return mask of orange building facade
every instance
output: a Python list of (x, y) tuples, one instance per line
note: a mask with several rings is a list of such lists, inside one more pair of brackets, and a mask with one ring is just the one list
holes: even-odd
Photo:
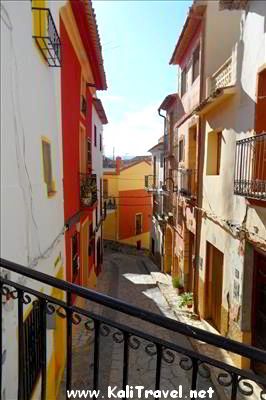
[(104, 222), (104, 232), (103, 236), (105, 240), (111, 240), (145, 249), (149, 249), (151, 217), (152, 213), (152, 200), (151, 195), (147, 193), (144, 187), (144, 176), (152, 174), (152, 168), (150, 160), (144, 159), (124, 165), (121, 159), (117, 157), (115, 168), (104, 168), (103, 194), (106, 211), (106, 218)]

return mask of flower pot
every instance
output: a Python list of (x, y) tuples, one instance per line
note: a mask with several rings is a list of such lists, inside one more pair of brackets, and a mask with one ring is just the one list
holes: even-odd
[(193, 305), (192, 303), (188, 303), (187, 306), (187, 308), (191, 309)]

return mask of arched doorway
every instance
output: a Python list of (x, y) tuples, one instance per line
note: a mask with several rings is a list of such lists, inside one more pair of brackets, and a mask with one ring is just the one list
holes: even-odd
[(171, 274), (172, 267), (173, 263), (173, 236), (172, 229), (169, 227), (166, 228), (165, 241), (165, 248), (164, 267), (164, 272), (170, 274)]

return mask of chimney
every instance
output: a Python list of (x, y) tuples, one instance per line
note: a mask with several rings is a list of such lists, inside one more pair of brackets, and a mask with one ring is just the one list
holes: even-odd
[(122, 161), (121, 157), (116, 157), (116, 174), (119, 175), (120, 173), (121, 165)]

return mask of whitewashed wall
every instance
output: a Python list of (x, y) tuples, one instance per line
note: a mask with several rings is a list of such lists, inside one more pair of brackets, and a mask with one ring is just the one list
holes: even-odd
[[(65, 255), (63, 230), (64, 224), (62, 180), (62, 154), (60, 96), (60, 69), (48, 67), (42, 59), (33, 39), (31, 1), (1, 1), (1, 8), (1, 257), (52, 275), (56, 275), (60, 267), (64, 265)], [(3, 323), (4, 327), (3, 338), (6, 355), (3, 371), (3, 388), (2, 399), (12, 399), (17, 397), (17, 324), (16, 301), (10, 300), (4, 307)], [(52, 147), (52, 162), (53, 174), (56, 184), (56, 195), (49, 199), (43, 175), (41, 135), (51, 139)], [(65, 2), (51, 2), (53, 16), (59, 33), (59, 9)], [(51, 288), (45, 288), (39, 283), (34, 283), (24, 279), (24, 283), (39, 290), (50, 292)], [(48, 331), (48, 363), (51, 352), (52, 331)], [(57, 257), (61, 258), (56, 267), (54, 264)], [(51, 250), (45, 251), (52, 245)]]
[[(157, 194), (157, 198), (159, 203), (159, 208), (161, 215), (163, 211), (163, 193), (161, 188), (160, 183), (164, 184), (164, 169), (161, 165), (161, 155), (164, 154), (164, 150), (156, 148), (150, 151), (152, 155), (152, 166), (154, 166), (154, 157), (156, 157), (156, 171), (152, 171), (156, 176), (156, 185), (157, 191), (153, 194)], [(154, 247), (155, 255), (162, 255), (163, 236), (163, 232), (156, 218), (153, 216), (152, 218), (151, 237), (154, 241)]]
[[(101, 210), (100, 209), (100, 179), (103, 179), (103, 127), (100, 119), (93, 105), (92, 112), (92, 142), (91, 140), (92, 146), (92, 167), (93, 171), (91, 171), (97, 175), (97, 180), (98, 202), (98, 223), (100, 219), (100, 214)], [(102, 230), (102, 225), (96, 233), (95, 238), (95, 256), (97, 261), (97, 239), (101, 236)], [(94, 125), (97, 129), (97, 146), (94, 146)], [(96, 213), (94, 210), (93, 215), (93, 225), (95, 229), (96, 223)], [(100, 134), (102, 137), (102, 150), (100, 150)]]
[[(266, 41), (265, 37), (266, 15), (265, 3), (258, 0), (248, 2), (248, 12), (242, 12), (238, 28), (239, 32), (238, 38), (234, 41), (236, 29), (231, 34), (231, 49), (237, 49), (237, 73), (236, 94), (207, 117), (206, 133), (213, 129), (221, 129), (223, 136), (221, 150), (221, 163), (220, 176), (206, 176), (206, 170), (207, 140), (205, 144), (205, 159), (203, 183), (203, 208), (207, 210), (221, 219), (232, 222), (234, 226), (244, 225), (251, 232), (256, 232), (251, 241), (255, 246), (260, 237), (266, 239), (266, 209), (258, 206), (248, 206), (245, 197), (233, 195), (235, 154), (236, 140), (253, 135), (256, 97), (257, 72), (266, 62)], [(224, 253), (223, 306), (228, 309), (228, 298), (232, 306), (240, 306), (240, 320), (246, 331), (250, 329), (250, 312), (243, 318), (243, 305), (246, 301), (247, 293), (243, 293), (244, 287), (245, 242), (235, 238), (225, 230), (207, 218), (203, 220), (200, 255), (201, 256), (200, 275), (203, 281), (205, 276), (206, 254), (206, 240), (212, 244)], [(239, 284), (239, 297), (234, 296), (234, 284)], [(230, 44), (227, 37), (226, 45), (230, 52)], [(228, 12), (222, 10), (220, 13), (227, 17)], [(206, 54), (206, 64), (211, 55)], [(245, 266), (251, 270), (252, 265)], [(253, 278), (250, 277), (249, 287)], [(236, 15), (236, 11), (231, 12)], [(217, 58), (212, 56), (212, 60)], [(249, 300), (251, 295), (249, 290)]]

